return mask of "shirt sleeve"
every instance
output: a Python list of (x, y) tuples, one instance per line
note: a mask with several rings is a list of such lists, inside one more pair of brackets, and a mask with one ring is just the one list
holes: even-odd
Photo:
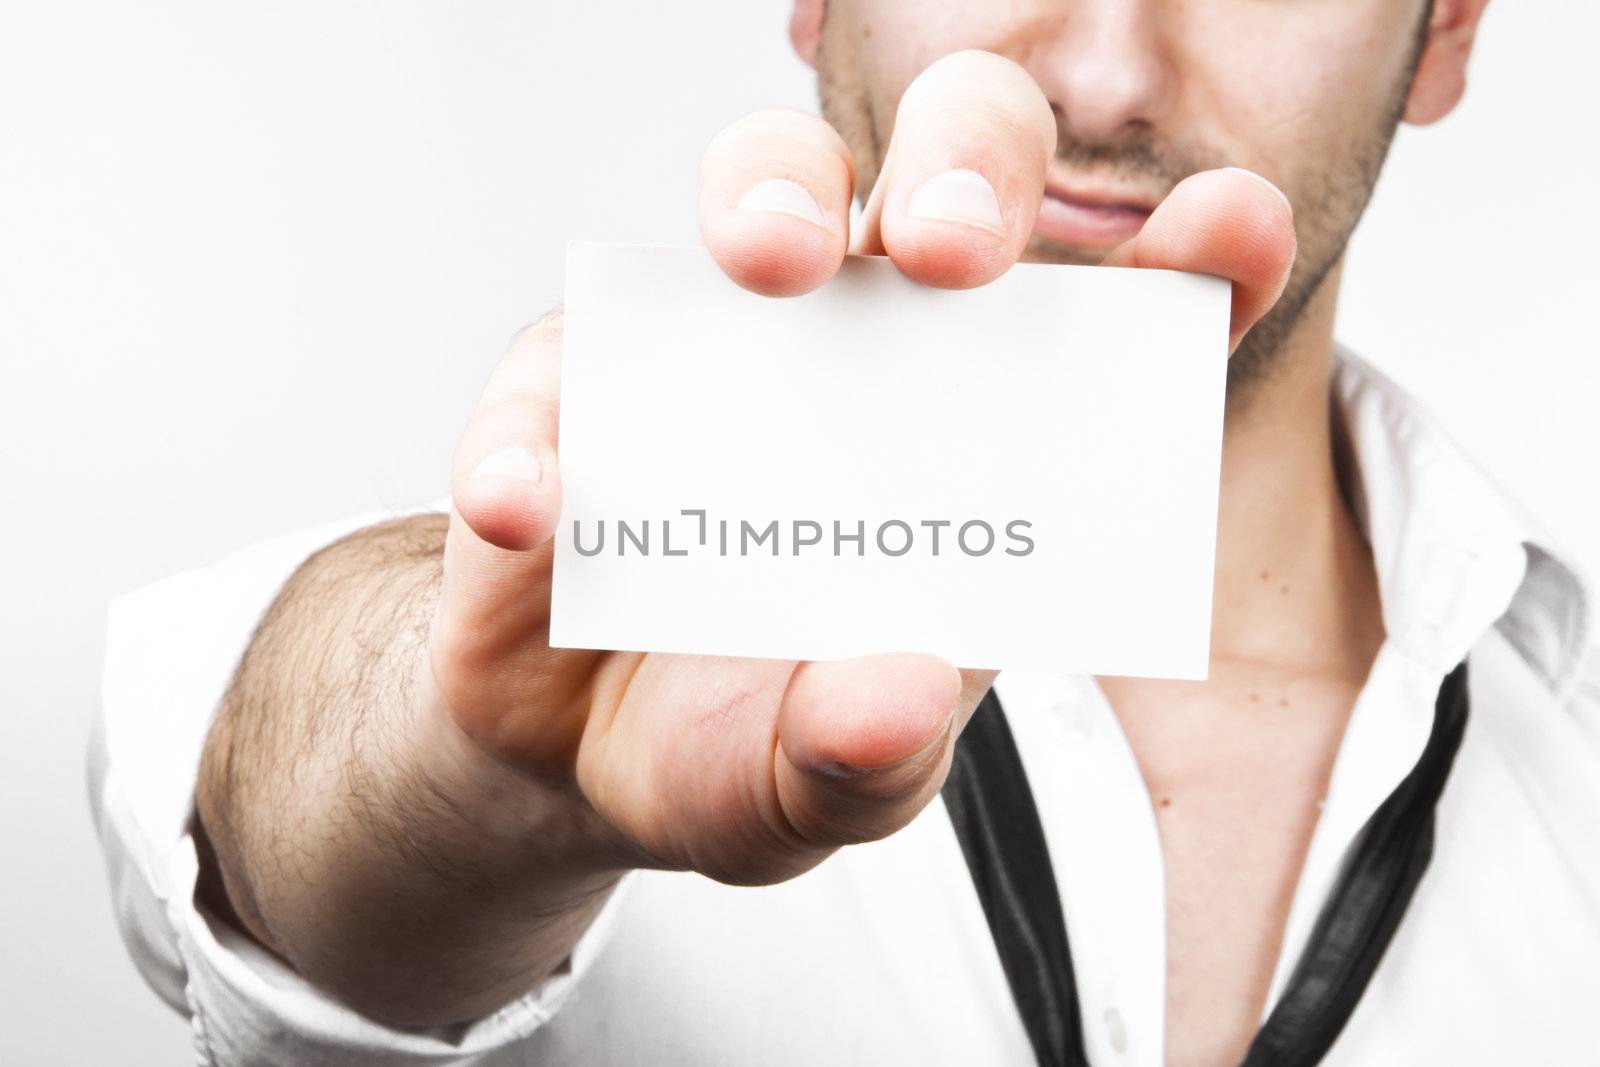
[(552, 1016), (598, 953), (635, 878), (626, 875), (561, 969), (525, 996), (486, 1017), (463, 1024), (426, 1030), (397, 1030), (349, 1010), (194, 902), (198, 858), (189, 830), (197, 768), (212, 716), (259, 619), (289, 576), (314, 551), (357, 529), (404, 515), (449, 511), (448, 496), (411, 508), (359, 514), (259, 542), (205, 567), (177, 574), (120, 596), (109, 603), (100, 708), (92, 731), (88, 761), (90, 805), (106, 863), (117, 924), (135, 965), (158, 995), (190, 1020), (197, 1060), (208, 1065), (307, 1063), (372, 1064), (467, 1064), (525, 1037)]

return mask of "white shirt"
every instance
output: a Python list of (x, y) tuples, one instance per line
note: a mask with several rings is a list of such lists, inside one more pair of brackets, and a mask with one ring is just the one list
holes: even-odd
[[(792, 882), (765, 888), (728, 887), (691, 873), (630, 872), (575, 950), (570, 967), (509, 1006), (471, 1024), (421, 1033), (390, 1030), (343, 1007), (194, 905), (196, 854), (186, 828), (204, 733), (254, 625), (287, 576), (312, 551), (348, 531), (404, 512), (367, 513), (257, 544), (224, 559), (123, 595), (110, 604), (102, 713), (91, 752), (91, 795), (124, 938), (156, 992), (192, 1020), (197, 1060), (209, 1064), (914, 1064), (920, 1067), (1031, 1063), (1033, 1058), (946, 810), (938, 797), (908, 826), (884, 841), (848, 847)], [(1591, 644), (1588, 586), (1547, 535), (1390, 380), (1341, 350), (1331, 380), (1359, 469), (1361, 518), (1374, 552), (1387, 636), (1349, 721), (1293, 902), (1264, 1018), (1276, 1001), (1356, 831), (1415, 763), (1431, 728), (1441, 678), (1469, 652), (1470, 712), (1464, 741), (1438, 808), (1433, 862), (1327, 1064), (1571, 1064), (1596, 1061), (1600, 1047), (1600, 654)], [(996, 683), (1040, 812), (1066, 916), (1089, 1056), (1093, 1064), (1158, 1067), (1163, 1061), (1165, 914), (1161, 845), (1152, 804), (1119, 723), (1091, 676), (1003, 672)], [(447, 497), (409, 511), (446, 510)]]

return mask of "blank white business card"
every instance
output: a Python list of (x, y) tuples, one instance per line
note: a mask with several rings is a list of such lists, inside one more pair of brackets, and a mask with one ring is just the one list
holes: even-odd
[(573, 242), (568, 251), (559, 448), (564, 500), (554, 551), (552, 646), (820, 660), (897, 650), (935, 653), (960, 666), (1202, 679), (1207, 673), (1230, 299), (1224, 279), (1167, 271), (1020, 263), (992, 284), (968, 291), (933, 290), (907, 280), (883, 257), (850, 257), (837, 277), (812, 294), (783, 300), (756, 296), (728, 281), (704, 249)]

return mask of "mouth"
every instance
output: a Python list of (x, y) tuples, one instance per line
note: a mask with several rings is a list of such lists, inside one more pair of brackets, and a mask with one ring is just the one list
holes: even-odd
[(1046, 184), (1045, 193), (1034, 228), (1034, 236), (1051, 243), (1108, 252), (1137, 233), (1156, 206), (1158, 199), (1087, 183), (1073, 184), (1051, 175)]

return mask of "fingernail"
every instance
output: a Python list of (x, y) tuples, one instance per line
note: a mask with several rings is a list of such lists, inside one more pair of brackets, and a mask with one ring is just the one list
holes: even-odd
[(793, 181), (785, 179), (767, 179), (750, 188), (741, 198), (736, 206), (736, 210), (776, 212), (797, 217), (823, 228), (828, 226), (825, 214), (817, 201), (804, 187)]
[(525, 449), (513, 446), (499, 449), (486, 455), (473, 470), (473, 477), (485, 475), (503, 475), (518, 478), (537, 484), (542, 480), (542, 465), (538, 459)]
[(951, 221), (971, 225), (1003, 236), (1003, 222), (997, 196), (991, 184), (979, 173), (970, 169), (952, 169), (928, 179), (912, 193), (907, 205), (907, 213), (910, 217)]
[(1272, 190), (1292, 213), (1292, 205), (1288, 197), (1278, 186), (1261, 175), (1247, 169), (1235, 166), (1231, 166), (1223, 169), (1245, 175)]
[(881, 773), (881, 769), (861, 767), (837, 761), (820, 761), (813, 765), (814, 769), (823, 776), (837, 780), (846, 781), (870, 777), (875, 774)]

